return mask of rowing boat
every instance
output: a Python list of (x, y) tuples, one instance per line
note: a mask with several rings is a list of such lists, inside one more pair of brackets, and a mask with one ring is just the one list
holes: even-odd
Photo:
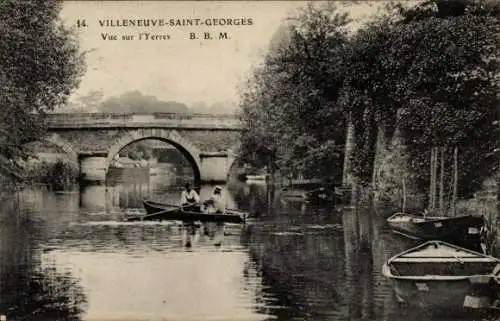
[(480, 245), (484, 235), (482, 235), (485, 230), (485, 222), (483, 217), (470, 215), (453, 217), (428, 217), (420, 216), (404, 213), (396, 213), (387, 219), (388, 224), (394, 233), (400, 234), (406, 237), (425, 241), (432, 240), (439, 240), (470, 248), (474, 250), (480, 250)]
[(403, 252), (389, 259), (382, 268), (383, 275), (389, 279), (397, 300), (415, 306), (430, 308), (434, 310), (465, 308), (492, 308), (498, 299), (499, 289), (497, 278), (500, 271), (500, 260), (496, 258), (440, 241), (430, 241)]
[(143, 204), (146, 210), (147, 214), (127, 218), (127, 221), (140, 221), (147, 220), (151, 221), (172, 220), (187, 222), (192, 222), (196, 221), (205, 222), (215, 222), (238, 223), (245, 223), (246, 217), (246, 213), (238, 212), (233, 210), (229, 210), (224, 214), (209, 214), (197, 211), (186, 210), (179, 206), (145, 200), (144, 199)]

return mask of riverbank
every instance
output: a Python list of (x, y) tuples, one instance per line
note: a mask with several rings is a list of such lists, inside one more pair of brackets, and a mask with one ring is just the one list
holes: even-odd
[(58, 159), (54, 162), (50, 162), (43, 160), (40, 162), (28, 163), (25, 167), (27, 181), (31, 183), (39, 183), (51, 185), (65, 185), (74, 183), (77, 181), (79, 173), (78, 168), (66, 161)]
[(21, 164), (22, 175), (19, 176), (23, 178), (23, 181), (4, 175), (0, 175), (0, 194), (5, 193), (10, 193), (19, 189), (27, 185), (31, 185), (40, 184), (49, 185), (57, 189), (60, 189), (66, 186), (77, 182), (79, 173), (78, 168), (72, 164), (61, 159), (57, 159), (52, 161), (44, 160), (31, 160)]

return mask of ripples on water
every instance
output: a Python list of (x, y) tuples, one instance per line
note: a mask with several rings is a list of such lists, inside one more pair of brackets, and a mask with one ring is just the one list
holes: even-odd
[[(285, 202), (267, 193), (263, 186), (251, 186), (238, 183), (229, 186), (228, 207), (261, 213), (259, 217), (245, 227), (230, 225), (212, 235), (198, 232), (192, 235), (176, 222), (120, 222), (125, 216), (142, 212), (141, 198), (175, 202), (181, 193), (159, 177), (152, 180), (129, 182), (119, 180), (112, 186), (94, 186), (58, 193), (42, 188), (27, 189), (15, 197), (4, 199), (0, 219), (0, 314), (6, 314), (10, 320), (301, 320), (451, 320), (445, 316), (434, 316), (427, 311), (402, 307), (395, 302), (390, 286), (381, 274), (381, 266), (389, 257), (415, 244), (390, 234), (381, 212), (374, 216), (362, 211), (316, 208), (299, 203)], [(203, 198), (210, 193), (212, 187), (204, 186), (201, 192)], [(477, 316), (454, 316), (450, 319), (478, 319)], [(185, 247), (188, 239), (192, 247)]]

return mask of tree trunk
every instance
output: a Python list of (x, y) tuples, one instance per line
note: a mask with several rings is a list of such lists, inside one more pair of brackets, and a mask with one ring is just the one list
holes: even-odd
[(344, 160), (343, 169), (342, 186), (347, 187), (352, 187), (353, 182), (352, 179), (352, 160), (355, 143), (354, 129), (354, 125), (350, 118), (347, 121), (346, 138), (344, 150)]
[(434, 156), (433, 163), (433, 192), (432, 190), (433, 196), (433, 203), (432, 208), (435, 209), (437, 208), (437, 185), (438, 181), (437, 176), (438, 158), (438, 151), (436, 147), (434, 147), (434, 151), (433, 158)]
[(432, 210), (434, 202), (433, 198), (433, 194), (434, 174), (434, 147), (431, 148), (430, 161), (430, 170), (429, 189), (429, 199), (428, 208)]
[(406, 184), (404, 176), (402, 182), (403, 199), (402, 208), (402, 212), (405, 213), (406, 205)]
[(453, 184), (453, 189), (452, 208), (452, 215), (456, 217), (456, 206), (458, 190), (458, 147), (456, 146), (454, 147), (453, 166), (454, 175)]
[(431, 209), (435, 209), (436, 208), (437, 198), (437, 179), (438, 157), (438, 150), (437, 146), (432, 148), (431, 159), (431, 193), (431, 203), (430, 207)]
[(440, 215), (443, 216), (445, 215), (444, 200), (444, 191), (445, 193), (444, 184), (445, 164), (445, 159), (444, 155), (445, 153), (445, 149), (444, 147), (440, 147), (440, 158), (441, 166), (440, 170), (439, 189), (439, 203)]
[(383, 164), (383, 160), (387, 153), (388, 144), (385, 130), (383, 126), (379, 125), (377, 128), (377, 136), (375, 150), (374, 161), (372, 181), (373, 190), (376, 191), (380, 180), (380, 168)]

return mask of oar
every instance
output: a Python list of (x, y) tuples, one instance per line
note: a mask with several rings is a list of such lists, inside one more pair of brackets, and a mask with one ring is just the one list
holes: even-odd
[(145, 218), (149, 217), (153, 217), (164, 213), (167, 213), (178, 210), (178, 208), (175, 208), (171, 209), (165, 209), (165, 210), (150, 214), (136, 216), (134, 217), (128, 218), (127, 221), (141, 221)]
[[(231, 212), (241, 214), (245, 214), (248, 212), (243, 212), (236, 209), (226, 209), (226, 212)], [(170, 206), (174, 206), (178, 208), (179, 208), (183, 207), (181, 206), (170, 204), (165, 203), (165, 205)], [(204, 205), (200, 202), (190, 205), (187, 206), (198, 205)]]

